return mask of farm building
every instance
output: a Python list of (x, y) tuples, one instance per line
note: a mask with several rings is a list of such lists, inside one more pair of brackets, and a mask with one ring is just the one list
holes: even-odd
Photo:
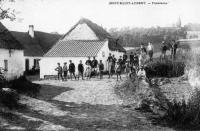
[(39, 63), (39, 62), (45, 53), (50, 49), (52, 45), (56, 43), (56, 42), (61, 36), (57, 34), (52, 34), (43, 32), (35, 31), (34, 30), (34, 26), (30, 24), (28, 32), (19, 32), (13, 31), (11, 32), (14, 37), (24, 46), (25, 66), (25, 70), (28, 71), (32, 69), (37, 70), (40, 68)]
[(7, 80), (10, 80), (18, 77), (22, 75), (23, 75), (24, 69), (24, 53), (23, 46), (17, 41), (6, 27), (0, 23), (0, 67), (3, 72), (4, 75)]
[(112, 38), (112, 36), (105, 30), (100, 26), (94, 23), (87, 19), (83, 18), (76, 23), (50, 50), (45, 54), (43, 58), (40, 62), (40, 78), (44, 78), (45, 76), (52, 75), (56, 75), (57, 73), (55, 70), (57, 63), (61, 63), (62, 66), (65, 61), (69, 64), (69, 60), (72, 60), (76, 67), (76, 74), (77, 72), (77, 67), (80, 60), (82, 60), (83, 64), (85, 64), (85, 63), (88, 58), (88, 56), (93, 57), (94, 55), (99, 62), (100, 59), (104, 63), (105, 69), (106, 71), (107, 69), (107, 58), (109, 54), (109, 53), (114, 54), (116, 58), (117, 58), (122, 55), (125, 51), (124, 49), (116, 39)]

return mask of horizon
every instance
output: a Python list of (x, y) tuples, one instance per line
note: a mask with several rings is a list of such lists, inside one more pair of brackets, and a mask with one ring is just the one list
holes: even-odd
[[(156, 5), (112, 5), (108, 3), (114, 0), (87, 0), (83, 1), (79, 0), (62, 0), (58, 1), (50, 0), (31, 0), (27, 1), (23, 0), (16, 0), (16, 2), (6, 5), (16, 10), (16, 15), (17, 17), (15, 21), (4, 20), (0, 21), (10, 30), (13, 31), (28, 32), (28, 25), (34, 25), (35, 30), (49, 33), (56, 32), (60, 34), (65, 34), (71, 27), (77, 23), (80, 18), (86, 18), (108, 30), (112, 28), (117, 28), (119, 29), (128, 27), (131, 28), (137, 28), (166, 27), (173, 27), (176, 23), (180, 16), (182, 26), (191, 23), (200, 23), (200, 17), (198, 14), (200, 10), (197, 5), (200, 5), (200, 1), (196, 0), (163, 0), (168, 4)], [(153, 2), (150, 0), (143, 0), (146, 2)], [(128, 1), (126, 0), (118, 0), (123, 2)], [(135, 0), (129, 0), (130, 1), (135, 2)]]

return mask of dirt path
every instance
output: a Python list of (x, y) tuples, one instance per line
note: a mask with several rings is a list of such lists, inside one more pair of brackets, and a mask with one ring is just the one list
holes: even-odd
[(115, 78), (111, 79), (107, 79), (101, 80), (94, 79), (87, 81), (71, 81), (65, 82), (49, 80), (39, 81), (35, 82), (42, 85), (40, 93), (37, 99), (32, 98), (24, 96), (22, 97), (20, 102), (27, 105), (28, 109), (14, 113), (12, 114), (17, 116), (17, 119), (14, 119), (19, 123), (14, 123), (10, 120), (10, 124), (18, 125), (22, 128), (36, 130), (84, 130), (101, 130), (105, 131), (120, 130), (130, 131), (135, 130), (151, 130), (149, 131), (172, 130), (170, 128), (153, 125), (151, 121), (146, 118), (147, 114), (142, 113), (138, 112), (132, 108), (123, 106), (123, 102), (114, 92), (114, 86), (124, 81), (116, 82)]

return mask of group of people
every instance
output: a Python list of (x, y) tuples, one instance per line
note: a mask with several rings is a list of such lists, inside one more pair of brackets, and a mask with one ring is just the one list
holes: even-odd
[[(112, 77), (115, 73), (117, 76), (117, 80), (122, 78), (121, 77), (121, 73), (126, 73), (130, 78), (132, 74), (136, 74), (139, 76), (146, 77), (146, 74), (144, 69), (147, 64), (153, 60), (154, 47), (153, 47), (152, 43), (149, 42), (147, 47), (144, 46), (144, 44), (141, 44), (139, 51), (140, 52), (131, 52), (129, 56), (126, 53), (121, 56), (117, 59), (113, 53), (113, 55), (110, 53), (107, 59), (108, 74), (108, 78)], [(94, 56), (92, 61), (89, 56), (87, 61), (86, 59), (85, 65), (84, 66), (81, 59), (78, 65), (78, 74), (76, 77), (75, 72), (75, 64), (71, 61), (73, 60), (69, 60), (69, 66), (67, 66), (67, 62), (64, 63), (63, 68), (58, 62), (58, 67), (55, 69), (58, 73), (58, 79), (67, 80), (68, 72), (69, 70), (70, 75), (70, 79), (74, 78), (79, 80), (79, 76), (80, 77), (84, 80), (84, 78), (89, 79), (93, 76), (100, 76), (100, 80), (101, 79), (103, 78), (104, 70), (104, 65), (101, 59), (99, 62)], [(168, 48), (165, 42), (162, 42), (161, 51), (161, 57), (165, 59), (166, 55), (166, 52)], [(175, 41), (172, 41), (171, 47), (172, 57), (174, 58), (176, 53), (177, 45)]]
[(81, 76), (82, 80), (84, 80), (84, 76), (88, 79), (90, 79), (92, 75), (92, 73), (93, 71), (96, 75), (98, 71), (99, 72), (100, 78), (101, 80), (103, 76), (103, 74), (104, 66), (102, 62), (102, 60), (101, 60), (98, 62), (94, 56), (92, 61), (91, 59), (90, 61), (90, 57), (88, 57), (88, 59), (85, 63), (85, 67), (83, 64), (81, 59), (78, 65), (78, 74), (76, 77), (75, 72), (75, 64), (71, 61), (73, 60), (69, 60), (69, 66), (67, 66), (67, 62), (64, 63), (63, 67), (59, 64), (61, 63), (57, 63), (58, 66), (55, 68), (55, 72), (56, 70), (58, 74), (57, 76), (59, 81), (60, 79), (66, 81), (67, 81), (68, 77), (68, 73), (69, 71), (70, 79), (72, 80), (74, 76), (75, 81), (76, 79), (80, 80), (79, 79)]
[(161, 52), (160, 61), (166, 60), (166, 54), (167, 50), (171, 50), (171, 58), (174, 59), (176, 58), (176, 54), (178, 46), (178, 42), (174, 41), (176, 40), (171, 40), (173, 41), (167, 43), (166, 41), (162, 41), (161, 46)]

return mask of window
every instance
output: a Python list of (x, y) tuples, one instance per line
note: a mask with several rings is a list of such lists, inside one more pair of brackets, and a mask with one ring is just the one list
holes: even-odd
[(8, 71), (8, 60), (4, 60), (4, 70), (7, 71)]
[(105, 57), (105, 53), (106, 52), (102, 51), (102, 57)]

